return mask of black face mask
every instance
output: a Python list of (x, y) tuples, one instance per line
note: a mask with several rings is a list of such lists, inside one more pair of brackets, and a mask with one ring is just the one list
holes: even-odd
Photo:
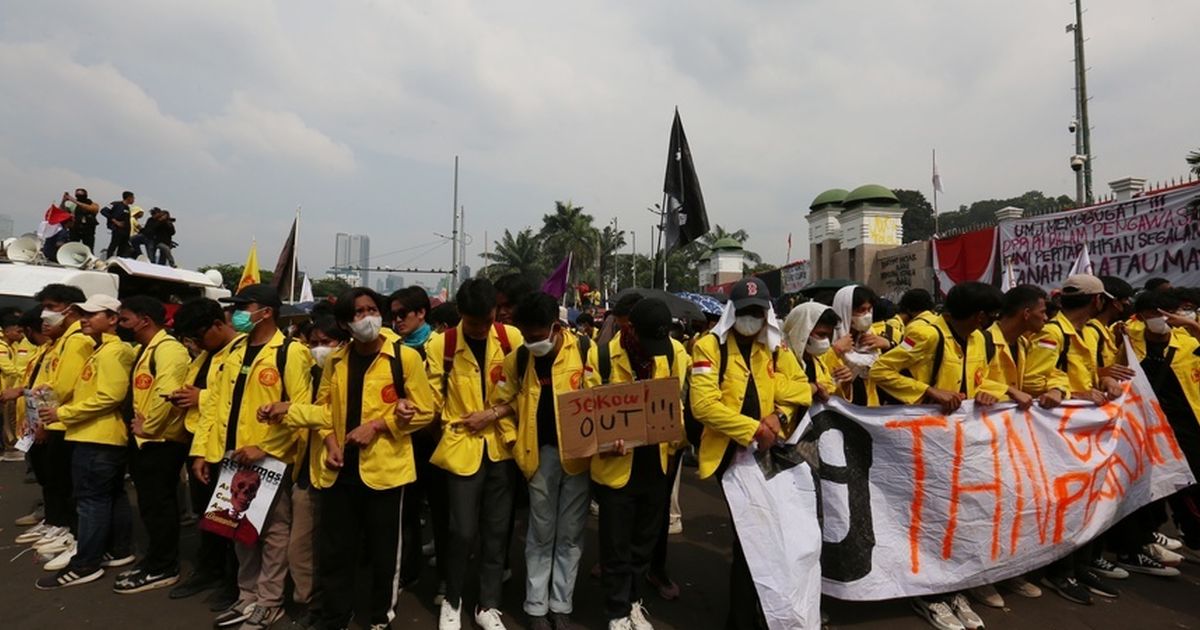
[(131, 344), (136, 342), (135, 333), (132, 329), (118, 325), (116, 328), (116, 335), (123, 341)]

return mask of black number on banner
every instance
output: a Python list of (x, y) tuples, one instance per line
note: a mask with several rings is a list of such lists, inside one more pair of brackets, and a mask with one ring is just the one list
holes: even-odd
[[(844, 538), (836, 542), (822, 542), (821, 567), (823, 577), (842, 582), (852, 582), (868, 575), (872, 568), (872, 554), (876, 541), (874, 536), (869, 477), (873, 459), (873, 441), (869, 433), (856, 422), (831, 410), (824, 410), (813, 419), (812, 428), (805, 433), (804, 440), (819, 443), (820, 436), (831, 429), (842, 432), (845, 466), (837, 466), (821, 461), (816, 475), (820, 481), (846, 485), (850, 526)], [(818, 515), (823, 525), (822, 500), (818, 500)], [(822, 483), (817, 483), (818, 495), (821, 498)]]

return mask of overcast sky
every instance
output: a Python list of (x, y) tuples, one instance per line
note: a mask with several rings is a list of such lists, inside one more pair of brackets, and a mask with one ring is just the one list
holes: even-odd
[[(181, 265), (243, 261), (252, 236), (257, 237), (263, 266), (272, 266), (297, 205), (302, 205), (301, 266), (317, 276), (333, 262), (334, 232), (369, 233), (376, 265), (449, 266), (450, 246), (424, 247), (450, 231), (453, 156), (461, 155), (460, 202), (466, 206), (470, 264), (477, 268), (484, 237), (539, 224), (556, 199), (573, 200), (604, 222), (638, 230), (638, 250), (645, 252), (653, 217), (644, 208), (659, 201), (673, 107), (679, 105), (713, 223), (750, 232), (748, 246), (773, 263), (784, 262), (787, 233), (794, 233), (793, 258), (807, 257), (806, 206), (825, 188), (873, 183), (930, 191), (930, 150), (936, 147), (945, 188), (942, 208), (1034, 190), (1073, 195), (1068, 122), (1072, 117), (1072, 5), (1065, 1), (837, 1), (547, 2), (216, 0), (41, 1), (5, 3), (0, 27), (0, 211), (15, 217), (17, 232), (29, 230), (61, 192), (82, 185), (102, 204), (131, 188), (143, 207), (163, 206), (178, 216)], [(1200, 145), (1195, 33), (1200, 7), (1194, 0), (1087, 0), (1085, 23), (1097, 194), (1108, 191), (1105, 182), (1129, 174), (1163, 180), (1186, 172), (1183, 156)]]

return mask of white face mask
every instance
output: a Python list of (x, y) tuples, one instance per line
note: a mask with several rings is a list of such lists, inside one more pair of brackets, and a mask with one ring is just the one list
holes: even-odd
[(806, 352), (813, 356), (820, 356), (824, 354), (831, 348), (831, 340), (825, 337), (824, 339), (809, 337), (806, 347)]
[(1186, 319), (1193, 320), (1197, 319), (1197, 310), (1182, 310), (1178, 314)]
[(1146, 326), (1148, 331), (1154, 334), (1161, 335), (1168, 334), (1171, 329), (1165, 317), (1157, 317), (1146, 320)]
[(861, 332), (865, 332), (869, 330), (873, 322), (873, 315), (869, 313), (864, 315), (853, 316), (851, 319), (851, 327), (856, 331)]
[(527, 342), (524, 344), (531, 354), (535, 357), (543, 357), (552, 352), (555, 346), (555, 341), (553, 335), (546, 339), (536, 342)]
[(748, 337), (753, 336), (759, 333), (765, 324), (765, 318), (754, 315), (742, 315), (735, 318), (734, 328), (740, 335)]
[(46, 310), (43, 310), (41, 317), (42, 321), (47, 325), (53, 328), (61, 325), (65, 318), (65, 313)]
[(367, 316), (350, 323), (349, 327), (351, 335), (355, 340), (361, 343), (370, 343), (375, 341), (379, 337), (382, 326), (382, 317), (378, 315)]
[(329, 357), (335, 349), (334, 347), (326, 346), (316, 346), (310, 349), (311, 353), (316, 364), (319, 368), (324, 368), (325, 364)]

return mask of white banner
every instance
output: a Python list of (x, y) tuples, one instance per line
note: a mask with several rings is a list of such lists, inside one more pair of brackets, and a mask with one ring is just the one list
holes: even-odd
[(230, 459), (232, 452), (227, 452), (221, 463), (221, 473), (216, 482), (217, 486), (200, 522), (200, 529), (230, 538), (245, 545), (255, 544), (279, 489), (284, 479), (286, 464), (278, 459), (266, 457), (252, 465), (239, 464)]
[(1179, 286), (1200, 286), (1200, 185), (1190, 185), (1150, 196), (1024, 219), (1000, 222), (1000, 261), (1010, 264), (1016, 284), (1036, 284), (1047, 290), (1061, 286), (1086, 243), (1095, 275), (1110, 275), (1123, 278), (1137, 288), (1153, 277), (1165, 277)]
[(1196, 482), (1143, 372), (1138, 372), (1121, 398), (1103, 406), (1071, 402), (1058, 409), (1018, 411), (1012, 403), (977, 409), (970, 402), (950, 417), (924, 406), (856, 407), (838, 399), (812, 409), (798, 452), (809, 452), (808, 461), (818, 460), (820, 526), (814, 520), (808, 497), (814, 484), (812, 470), (804, 464), (774, 473), (743, 449), (722, 480), (735, 525), (771, 629), (815, 627), (810, 609), (815, 540), (821, 536), (819, 565), (825, 594), (848, 600), (878, 600), (953, 591), (996, 582), (1047, 565), (1101, 534), (1134, 510)]

